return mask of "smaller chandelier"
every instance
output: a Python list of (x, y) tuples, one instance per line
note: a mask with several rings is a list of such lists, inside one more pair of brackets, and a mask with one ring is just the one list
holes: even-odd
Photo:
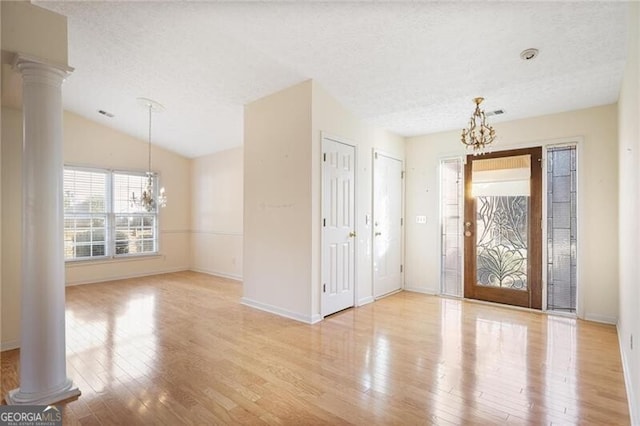
[(478, 97), (474, 99), (476, 107), (474, 112), (470, 119), (469, 125), (468, 129), (463, 129), (462, 132), (461, 141), (468, 149), (472, 148), (474, 156), (484, 153), (485, 147), (493, 142), (495, 138), (495, 131), (492, 126), (488, 125), (484, 111), (480, 109), (480, 105), (484, 98)]
[(149, 124), (148, 131), (148, 169), (146, 173), (147, 180), (145, 189), (142, 191), (142, 195), (138, 198), (133, 191), (130, 203), (131, 201), (131, 206), (141, 208), (149, 212), (153, 211), (158, 207), (166, 207), (167, 199), (164, 187), (160, 188), (157, 197), (154, 190), (154, 181), (155, 173), (152, 172), (151, 165), (151, 132), (152, 112), (160, 112), (164, 110), (164, 106), (153, 100), (145, 98), (138, 98), (138, 102), (144, 107), (148, 109)]

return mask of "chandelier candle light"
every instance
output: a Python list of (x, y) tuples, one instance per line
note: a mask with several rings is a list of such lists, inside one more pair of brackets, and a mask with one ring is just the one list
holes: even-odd
[(469, 125), (468, 129), (463, 129), (462, 132), (461, 141), (468, 149), (472, 147), (474, 155), (484, 154), (485, 146), (491, 144), (495, 138), (495, 131), (492, 126), (488, 125), (484, 111), (480, 109), (480, 105), (484, 98), (478, 97), (474, 99), (476, 107), (474, 112), (470, 119)]
[(162, 187), (157, 195), (157, 200), (155, 197), (153, 184), (155, 175), (152, 171), (151, 166), (151, 134), (152, 112), (160, 112), (164, 110), (164, 107), (156, 101), (146, 98), (137, 98), (139, 104), (148, 109), (148, 171), (146, 172), (147, 182), (145, 189), (144, 189), (140, 198), (136, 197), (135, 192), (132, 192), (131, 205), (143, 208), (147, 211), (154, 211), (157, 206), (162, 207), (166, 206), (167, 199), (164, 187)]

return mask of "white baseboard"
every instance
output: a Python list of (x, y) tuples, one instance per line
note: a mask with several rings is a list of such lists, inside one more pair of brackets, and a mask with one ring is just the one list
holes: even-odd
[(318, 314), (315, 314), (311, 316), (311, 320), (310, 324), (314, 324), (319, 322), (323, 320), (323, 319), (322, 315)]
[(593, 313), (585, 313), (584, 317), (584, 321), (585, 320), (602, 323), (606, 324), (617, 325), (617, 318), (615, 317)]
[(623, 373), (628, 402), (630, 416), (632, 425), (640, 425), (640, 413), (638, 410), (637, 401), (633, 387), (633, 384), (631, 374), (631, 369), (628, 363), (628, 359), (625, 353), (624, 346), (625, 348), (625, 343), (620, 332), (620, 328), (616, 324), (618, 338), (620, 349)]
[(6, 341), (2, 341), (0, 344), (0, 352), (8, 351), (9, 350), (18, 349), (20, 346), (20, 341), (18, 340), (10, 340)]
[(72, 286), (89, 284), (93, 284), (112, 281), (149, 276), (156, 275), (178, 272), (188, 271), (191, 270), (187, 267), (181, 267), (177, 268), (173, 268), (162, 270), (155, 271), (151, 272), (131, 274), (122, 275), (114, 277), (102, 278), (94, 280), (88, 280), (70, 281), (66, 282), (65, 286)]
[(309, 316), (286, 310), (272, 305), (266, 304), (244, 297), (241, 297), (241, 304), (270, 313), (291, 319), (301, 322), (309, 324), (313, 324), (318, 322), (323, 318), (318, 314)]
[(407, 291), (425, 294), (432, 295), (439, 295), (439, 291), (435, 289), (426, 288), (410, 287), (405, 287), (404, 290)]
[(203, 268), (192, 267), (190, 270), (196, 272), (202, 273), (218, 277), (225, 278), (241, 282), (243, 281), (243, 277), (241, 275), (231, 274), (220, 272), (221, 271), (210, 270)]
[(374, 302), (374, 300), (375, 300), (373, 296), (368, 296), (359, 300), (357, 304), (358, 307), (361, 306)]

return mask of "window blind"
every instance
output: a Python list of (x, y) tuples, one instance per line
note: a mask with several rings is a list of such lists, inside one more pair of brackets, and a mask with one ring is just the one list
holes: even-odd
[(65, 258), (86, 258), (101, 257), (106, 255), (107, 227), (107, 173), (103, 172), (72, 169), (64, 169), (64, 196), (63, 200), (64, 208), (64, 248)]

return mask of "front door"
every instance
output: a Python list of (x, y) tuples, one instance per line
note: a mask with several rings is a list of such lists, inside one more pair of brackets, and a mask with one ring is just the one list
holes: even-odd
[(373, 163), (373, 228), (374, 234), (373, 251), (373, 264), (374, 296), (378, 298), (401, 289), (402, 281), (402, 167), (402, 161), (379, 152), (375, 152)]
[(464, 276), (464, 297), (538, 309), (542, 307), (541, 263), (542, 259), (542, 162), (542, 148), (537, 148), (505, 151), (477, 156), (469, 155), (465, 167), (465, 199), (464, 246), (465, 267)]
[(323, 214), (322, 241), (322, 292), (321, 305), (322, 315), (326, 316), (354, 305), (355, 267), (355, 147), (327, 138), (323, 138), (323, 161), (322, 210)]

